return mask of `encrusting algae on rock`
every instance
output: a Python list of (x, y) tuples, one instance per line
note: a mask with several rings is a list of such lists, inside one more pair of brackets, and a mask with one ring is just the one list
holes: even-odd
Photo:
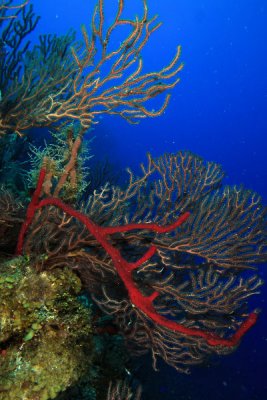
[(0, 264), (1, 275), (0, 280), (0, 302), (1, 306), (0, 323), (0, 400), (14, 400), (18, 399), (31, 400), (44, 400), (53, 398), (87, 374), (92, 363), (93, 351), (91, 321), (90, 309), (81, 304), (77, 296), (81, 289), (81, 284), (79, 278), (67, 268), (53, 271), (38, 273), (31, 265), (30, 261), (25, 257), (19, 257), (7, 262)]

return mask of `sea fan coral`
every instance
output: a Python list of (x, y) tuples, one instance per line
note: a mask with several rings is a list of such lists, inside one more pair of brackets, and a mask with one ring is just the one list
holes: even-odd
[(55, 196), (40, 199), (43, 186), (49, 178), (43, 168), (18, 240), (18, 252), (24, 251), (31, 256), (45, 254), (45, 259), (35, 260), (39, 270), (53, 269), (67, 264), (77, 272), (100, 308), (106, 313), (113, 316), (115, 322), (123, 333), (131, 350), (138, 354), (151, 350), (155, 369), (158, 356), (178, 370), (187, 372), (190, 365), (203, 362), (211, 353), (224, 354), (234, 350), (242, 337), (257, 320), (257, 310), (249, 314), (244, 308), (247, 298), (256, 293), (263, 282), (255, 274), (247, 275), (243, 271), (266, 259), (266, 237), (265, 210), (261, 205), (259, 196), (241, 188), (232, 187), (220, 188), (224, 172), (217, 164), (207, 163), (187, 151), (154, 159), (149, 155), (147, 167), (142, 166), (143, 176), (136, 179), (130, 171), (130, 183), (125, 189), (105, 187), (88, 200), (87, 215), (74, 209)]

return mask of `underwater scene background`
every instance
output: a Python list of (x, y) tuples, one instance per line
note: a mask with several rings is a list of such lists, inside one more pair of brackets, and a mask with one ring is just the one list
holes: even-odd
[[(8, 236), (9, 226), (12, 231), (12, 239), (0, 242), (0, 293), (2, 317), (0, 327), (0, 400), (19, 399), (39, 400), (55, 399), (159, 400), (197, 400), (222, 399), (259, 400), (267, 396), (267, 324), (266, 283), (260, 289), (260, 294), (248, 299), (248, 312), (240, 302), (259, 289), (247, 286), (238, 299), (238, 306), (217, 318), (216, 332), (211, 321), (214, 309), (209, 310), (209, 319), (203, 323), (199, 307), (196, 320), (187, 327), (210, 331), (226, 338), (240, 326), (242, 318), (254, 309), (261, 310), (257, 323), (245, 334), (237, 348), (228, 355), (226, 350), (211, 352), (208, 344), (200, 344), (201, 350), (186, 342), (183, 346), (193, 359), (203, 352), (201, 362), (191, 366), (189, 375), (183, 372), (179, 361), (178, 372), (172, 355), (160, 344), (157, 352), (157, 372), (153, 368), (151, 353), (132, 358), (131, 349), (123, 345), (125, 326), (131, 323), (120, 315), (121, 325), (111, 319), (105, 320), (105, 315), (112, 315), (108, 296), (114, 296), (113, 310), (121, 314), (116, 302), (127, 297), (132, 289), (131, 282), (124, 288), (119, 280), (113, 288), (104, 280), (119, 274), (119, 265), (113, 271), (110, 262), (95, 243), (103, 239), (104, 247), (114, 263), (114, 247), (118, 248), (130, 266), (147, 251), (153, 232), (133, 238), (116, 231), (112, 249), (107, 251), (105, 234), (96, 240), (84, 236), (85, 218), (77, 227), (82, 245), (72, 253), (69, 266), (78, 276), (66, 269), (66, 260), (56, 252), (58, 236), (57, 227), (62, 225), (66, 241), (61, 250), (65, 255), (77, 234), (74, 225), (69, 228), (67, 217), (73, 218), (77, 209), (101, 227), (123, 225), (122, 212), (126, 212), (119, 200), (108, 215), (104, 206), (100, 217), (92, 204), (82, 209), (85, 198), (60, 183), (60, 174), (51, 170), (53, 191), (44, 188), (34, 204), (30, 202), (33, 197), (44, 155), (48, 171), (54, 154), (61, 173), (66, 166), (68, 158), (83, 166), (87, 180), (93, 182), (84, 192), (88, 197), (106, 181), (125, 190), (129, 181), (128, 166), (136, 177), (143, 174), (139, 164), (147, 164), (147, 152), (156, 160), (165, 153), (179, 153), (178, 160), (190, 158), (192, 153), (207, 161), (219, 164), (225, 173), (223, 185), (237, 185), (258, 193), (266, 205), (267, 151), (267, 6), (265, 0), (148, 0), (148, 17), (157, 16), (162, 25), (152, 34), (142, 50), (143, 73), (159, 71), (170, 63), (181, 44), (181, 54), (177, 66), (182, 62), (185, 66), (177, 73), (180, 80), (174, 87), (156, 88), (146, 107), (153, 113), (162, 107), (166, 93), (171, 93), (170, 103), (159, 116), (139, 118), (138, 124), (131, 124), (120, 116), (109, 112), (96, 115), (83, 132), (83, 143), (89, 147), (78, 156), (54, 140), (53, 125), (39, 120), (20, 132), (16, 125), (2, 123), (8, 114), (17, 113), (10, 105), (14, 101), (14, 94), (5, 101), (5, 91), (1, 87), (1, 166), (1, 196), (14, 194), (17, 200), (10, 219), (5, 219), (3, 209), (7, 216), (10, 208), (1, 208), (0, 222), (7, 227), (0, 234)], [(81, 26), (85, 25), (89, 36), (96, 0), (31, 0), (33, 12), (41, 17), (29, 36), (30, 47), (38, 44), (39, 36), (47, 34), (65, 35), (72, 27), (76, 33), (76, 40), (83, 42)], [(259, 211), (261, 220), (256, 227), (257, 233), (253, 237), (254, 222), (244, 231), (242, 223), (235, 231), (236, 239), (252, 235), (251, 242), (234, 249), (246, 267), (243, 278), (249, 278), (249, 267), (259, 267), (258, 276), (266, 282), (266, 208), (259, 206), (251, 211), (252, 222)], [(185, 211), (194, 214), (194, 207), (186, 198), (194, 195), (189, 191), (183, 193), (183, 206), (167, 219), (157, 220), (157, 210), (166, 210), (159, 205), (141, 222), (168, 226)], [(42, 353), (46, 347), (47, 365), (57, 346), (61, 348), (61, 354), (51, 360), (56, 374), (60, 375), (61, 361), (65, 380), (48, 389), (45, 382), (49, 380), (42, 372)], [(30, 355), (38, 348), (38, 364), (34, 364), (38, 384), (20, 374), (26, 364), (17, 364), (21, 351), (31, 343)], [(133, 20), (143, 15), (144, 3), (140, 0), (125, 0), (124, 18)], [(213, 244), (203, 252), (196, 252), (195, 265), (208, 261), (207, 268), (222, 257), (226, 266), (227, 251), (217, 248), (215, 257), (206, 257)], [(163, 288), (158, 282), (148, 288), (149, 273), (144, 269), (142, 278), (133, 277), (147, 296)], [(104, 16), (105, 27), (113, 23), (120, 1), (106, 0)], [(58, 197), (72, 210), (57, 202), (46, 202), (50, 209), (59, 207), (57, 214), (41, 215), (39, 198)], [(36, 296), (48, 304), (45, 318), (41, 304), (16, 300), (16, 291), (25, 301), (34, 283), (38, 288)], [(110, 39), (110, 46), (121, 46), (130, 31), (122, 27)], [(7, 62), (10, 47), (2, 35), (0, 57)], [(165, 242), (153, 236), (154, 243), (163, 251), (173, 248), (168, 241), (170, 233)], [(211, 213), (205, 223), (220, 224), (220, 217)], [(77, 253), (87, 251), (86, 262), (93, 266), (89, 273), (85, 271), (86, 263)], [(180, 256), (179, 263), (192, 263), (190, 248), (187, 255)], [(63, 149), (46, 153), (41, 151), (51, 143)], [(157, 308), (167, 315), (166, 304), (173, 305), (165, 292), (165, 303)], [(132, 196), (119, 195), (132, 212)], [(139, 190), (139, 203), (149, 196), (147, 188)], [(232, 217), (247, 222), (246, 212), (238, 214), (233, 211)], [(62, 337), (67, 338), (78, 358), (73, 357)], [(106, 271), (98, 276), (95, 267), (106, 263)], [(72, 134), (73, 144), (80, 133), (79, 128), (74, 127)], [(32, 207), (36, 220), (25, 213), (30, 203)], [(143, 213), (138, 209), (138, 217), (128, 221), (139, 224)], [(10, 361), (8, 353), (13, 346), (18, 354)], [(14, 1), (2, 1), (2, 7), (21, 4)], [(22, 322), (17, 325), (7, 321), (7, 315)], [(150, 340), (160, 342), (165, 333), (159, 330), (159, 336)], [(10, 20), (5, 20), (1, 26), (1, 36)], [(52, 219), (51, 228), (43, 231), (39, 228), (42, 224), (48, 226)], [(113, 390), (111, 385), (117, 380), (124, 382)], [(77, 167), (78, 186), (84, 184)], [(227, 294), (226, 289), (218, 302), (224, 303)], [(224, 238), (226, 247), (232, 243), (227, 234)], [(41, 346), (39, 341), (46, 329), (47, 335)], [(138, 341), (146, 347), (141, 331)], [(144, 318), (148, 330), (155, 327)], [(255, 258), (247, 256), (253, 246)], [(16, 238), (20, 236), (17, 252), (15, 257)], [(22, 379), (13, 393), (11, 386)], [(49, 347), (53, 337), (61, 338)], [(96, 368), (94, 364), (97, 357), (102, 360)], [(195, 235), (201, 231), (199, 220)], [(168, 345), (175, 339), (170, 333)], [(84, 362), (83, 353), (91, 354)], [(20, 273), (10, 272), (10, 265)], [(163, 175), (158, 168), (156, 179)], [(171, 279), (166, 271), (163, 280)], [(133, 389), (121, 388), (126, 383)], [(177, 318), (177, 314), (171, 314), (170, 320)], [(21, 80), (24, 69), (17, 74)], [(183, 311), (188, 312), (190, 300)], [(166, 252), (161, 261), (165, 266)], [(226, 268), (236, 268), (229, 262)], [(237, 299), (229, 295), (230, 303)], [(218, 174), (222, 171), (212, 166)], [(195, 166), (193, 176), (198, 176)], [(133, 251), (138, 242), (138, 252)], [(47, 317), (51, 327), (46, 327)], [(137, 391), (142, 385), (142, 395)], [(69, 129), (65, 124), (60, 130)], [(80, 259), (82, 267), (76, 267)], [(56, 254), (55, 266), (52, 255)], [(6, 66), (1, 62), (2, 72)], [(60, 61), (55, 67), (61, 69)], [(26, 220), (25, 232), (21, 234)], [(13, 311), (7, 309), (12, 303)], [(131, 318), (136, 322), (138, 315)]]

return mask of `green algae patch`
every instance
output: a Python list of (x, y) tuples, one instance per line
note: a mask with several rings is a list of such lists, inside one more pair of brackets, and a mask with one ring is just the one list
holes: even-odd
[(94, 351), (93, 347), (90, 309), (86, 307), (79, 301), (78, 296), (81, 289), (80, 279), (68, 268), (38, 273), (31, 265), (29, 260), (24, 257), (19, 257), (10, 261), (0, 264), (0, 302), (1, 306), (0, 325), (0, 400), (14, 400), (18, 399), (31, 400), (46, 400), (56, 398), (59, 393), (64, 391), (77, 382), (90, 371)]

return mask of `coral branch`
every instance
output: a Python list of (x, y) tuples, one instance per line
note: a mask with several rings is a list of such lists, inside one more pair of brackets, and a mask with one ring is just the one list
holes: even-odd
[(26, 218), (23, 224), (19, 234), (17, 248), (16, 253), (18, 254), (22, 254), (23, 244), (25, 235), (34, 217), (38, 205), (39, 199), (44, 181), (46, 173), (46, 169), (41, 169), (40, 172), (38, 182), (30, 203), (27, 209)]
[(101, 228), (103, 231), (104, 235), (113, 234), (119, 232), (119, 233), (131, 231), (137, 229), (147, 230), (152, 231), (158, 233), (166, 233), (174, 230), (179, 227), (182, 223), (186, 221), (190, 215), (189, 212), (186, 212), (173, 223), (169, 225), (163, 226), (161, 226), (155, 223), (135, 224), (130, 224), (122, 226), (107, 227)]
[(29, 2), (31, 0), (27, 0), (22, 3), (18, 5), (10, 5), (10, 2), (5, 3), (1, 5), (0, 6), (0, 21), (2, 20), (18, 18), (16, 14), (7, 15), (3, 14), (7, 11), (16, 11), (16, 10), (24, 8)]
[(108, 389), (108, 391), (106, 400), (140, 400), (141, 398), (141, 387), (139, 386), (134, 394), (133, 392), (129, 385), (126, 381), (119, 381), (114, 384), (114, 383), (110, 382)]
[[(170, 97), (169, 91), (179, 82), (179, 74), (183, 66), (180, 62), (181, 49), (179, 45), (175, 55), (168, 65), (157, 72), (142, 73), (143, 63), (141, 57), (141, 53), (152, 33), (159, 28), (160, 24), (154, 24), (156, 17), (149, 19), (147, 3), (143, 2), (144, 9), (142, 17), (131, 20), (122, 18), (124, 6), (124, 0), (119, 1), (117, 12), (114, 20), (109, 26), (105, 27), (104, 1), (99, 0), (92, 18), (92, 33), (88, 34), (86, 28), (82, 27), (83, 43), (82, 47), (73, 41), (68, 43), (64, 39), (48, 36), (41, 39), (41, 43), (26, 54), (26, 48), (19, 53), (19, 60), (20, 74), (16, 74), (16, 80), (5, 81), (0, 110), (0, 135), (10, 132), (15, 132), (21, 135), (23, 131), (32, 127), (45, 126), (60, 122), (78, 121), (84, 129), (88, 129), (99, 114), (117, 114), (132, 124), (145, 117), (155, 117), (161, 115), (167, 107)], [(112, 34), (122, 26), (129, 28), (130, 32), (123, 42), (117, 48), (112, 45)], [(21, 32), (25, 35), (30, 32), (26, 26), (29, 22), (30, 30), (34, 29), (32, 10), (31, 6), (28, 14), (23, 14), (25, 28)], [(149, 100), (166, 92), (161, 107), (157, 110), (149, 109)], [(11, 59), (16, 59), (18, 51), (17, 46)], [(2, 75), (6, 70), (6, 66), (2, 66)], [(6, 80), (11, 76), (6, 73)]]

